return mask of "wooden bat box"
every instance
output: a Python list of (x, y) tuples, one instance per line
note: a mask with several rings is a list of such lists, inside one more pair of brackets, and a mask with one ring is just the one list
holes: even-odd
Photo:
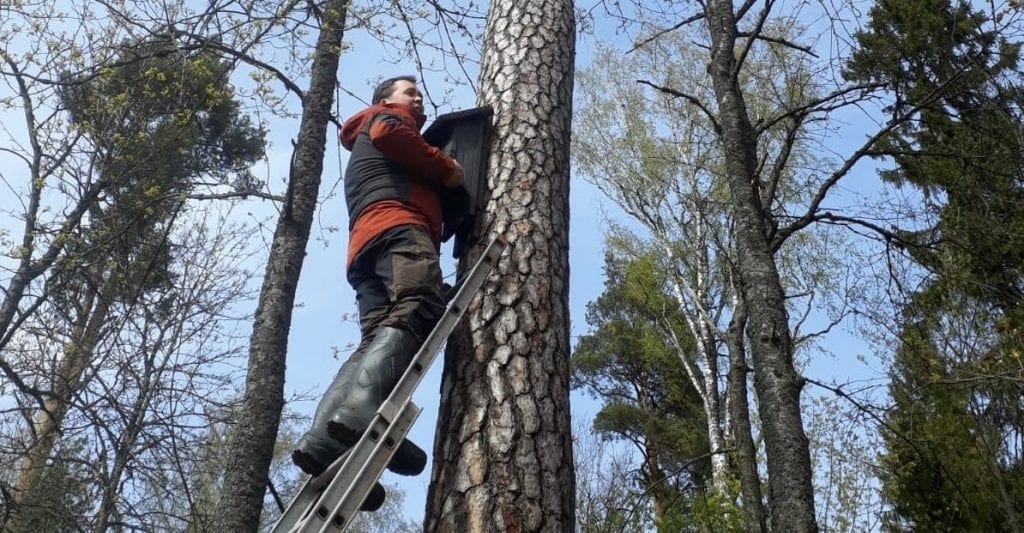
[(446, 241), (454, 235), (455, 239), (453, 254), (457, 259), (478, 238), (474, 233), (476, 216), (487, 200), (487, 169), (489, 153), (493, 111), (490, 105), (441, 115), (424, 131), (423, 136), (428, 143), (441, 149), (454, 158), (462, 165), (465, 172), (465, 183), (463, 187), (453, 189), (443, 188), (439, 190), (444, 216), (442, 240)]

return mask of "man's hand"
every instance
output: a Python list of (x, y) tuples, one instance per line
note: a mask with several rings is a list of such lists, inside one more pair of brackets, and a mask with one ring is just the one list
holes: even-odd
[(454, 167), (453, 171), (446, 177), (442, 180), (442, 184), (446, 187), (451, 188), (455, 188), (463, 185), (465, 181), (464, 170), (460, 163), (456, 160), (453, 159)]

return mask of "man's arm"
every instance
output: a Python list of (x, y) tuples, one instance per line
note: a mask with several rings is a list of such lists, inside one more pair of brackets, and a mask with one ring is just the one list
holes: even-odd
[(416, 176), (439, 183), (447, 187), (456, 187), (462, 184), (464, 179), (461, 165), (455, 160), (436, 147), (429, 145), (416, 130), (411, 127), (399, 117), (391, 114), (383, 114), (370, 126), (369, 137), (374, 146), (387, 158), (398, 163), (410, 171)]

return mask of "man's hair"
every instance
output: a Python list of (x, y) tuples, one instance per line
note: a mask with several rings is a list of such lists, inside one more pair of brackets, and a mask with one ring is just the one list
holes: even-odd
[(414, 84), (417, 83), (417, 77), (410, 75), (403, 75), (386, 79), (381, 82), (375, 87), (372, 98), (371, 103), (373, 106), (381, 101), (379, 100), (389, 97), (394, 91), (394, 86), (397, 81), (407, 81)]

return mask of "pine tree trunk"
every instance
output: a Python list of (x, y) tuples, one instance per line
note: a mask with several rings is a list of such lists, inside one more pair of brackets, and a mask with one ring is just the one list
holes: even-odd
[[(467, 310), (467, 319), (450, 339), (446, 354), (432, 479), (427, 502), (426, 532), (521, 532), (574, 530), (575, 490), (569, 403), (568, 245), (569, 149), (575, 37), (573, 4), (565, 0), (500, 0), (490, 3), (480, 83), (482, 102), (495, 108), (495, 124), (488, 175), (491, 196), (477, 227), (483, 241), (502, 234), (511, 244), (484, 289)], [(460, 264), (463, 271), (480, 253), (479, 246)]]
[(736, 227), (738, 270), (743, 300), (748, 313), (747, 336), (749, 340), (768, 464), (770, 517), (773, 530), (791, 532), (816, 531), (808, 440), (803, 429), (799, 401), (802, 384), (793, 364), (793, 352), (783, 289), (767, 236), (768, 221), (758, 193), (758, 185), (755, 131), (750, 121), (736, 72), (737, 28), (732, 2), (728, 0), (708, 0), (705, 11), (712, 43), (708, 68), (718, 103), (720, 134)]
[(257, 531), (283, 404), (286, 348), (296, 290), (319, 192), (326, 141), (326, 129), (330, 116), (348, 0), (329, 0), (322, 5), (323, 15), (311, 73), (310, 87), (303, 99), (303, 112), (290, 170), (289, 191), (273, 239), (253, 325), (245, 393), (228, 447), (223, 489), (215, 514), (213, 531)]
[(55, 370), (51, 390), (45, 401), (44, 407), (36, 413), (33, 428), (34, 439), (21, 461), (13, 492), (15, 505), (34, 505), (27, 498), (38, 483), (55, 446), (72, 398), (79, 390), (81, 377), (91, 360), (96, 346), (100, 338), (100, 329), (105, 324), (109, 310), (109, 302), (95, 289), (91, 289), (82, 308), (82, 317), (74, 327), (71, 342), (65, 347), (63, 357)]
[(664, 474), (660, 469), (658, 448), (650, 438), (644, 442), (645, 447), (647, 475), (648, 481), (644, 491), (652, 497), (653, 504), (655, 532), (661, 533), (666, 531), (666, 517), (667, 503), (666, 490), (667, 486)]

